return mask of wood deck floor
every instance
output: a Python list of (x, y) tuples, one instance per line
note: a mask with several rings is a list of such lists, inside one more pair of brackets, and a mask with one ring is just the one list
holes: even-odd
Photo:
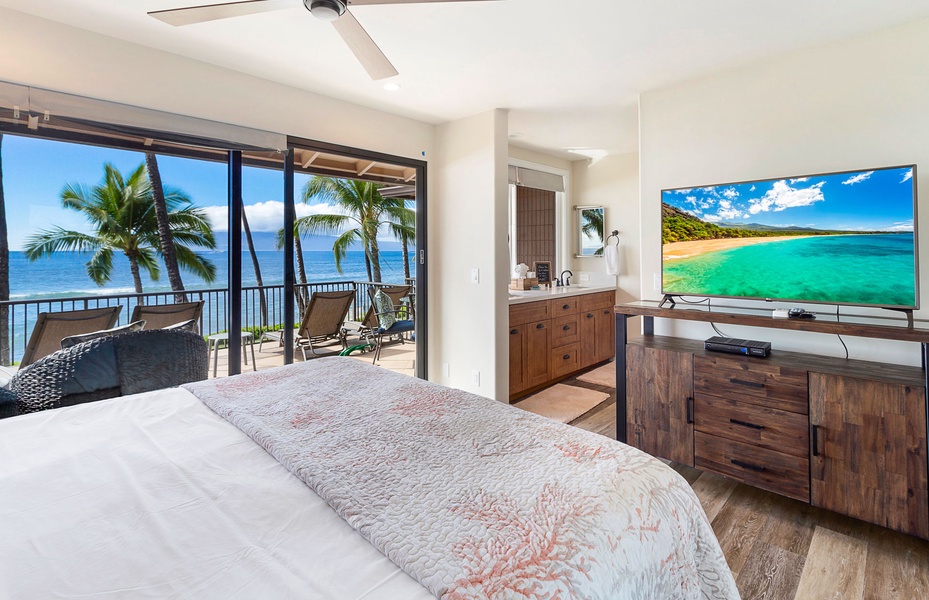
[[(852, 600), (929, 599), (929, 542), (813, 507), (781, 496), (736, 483), (719, 476), (672, 463), (672, 467), (690, 483), (705, 509), (735, 577), (743, 600), (808, 600), (831, 599)], [(585, 383), (572, 379), (563, 383), (611, 393), (610, 399), (573, 422), (575, 426), (615, 438), (615, 389)]]

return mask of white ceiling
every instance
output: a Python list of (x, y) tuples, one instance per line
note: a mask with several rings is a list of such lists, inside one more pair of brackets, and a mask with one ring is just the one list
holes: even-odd
[(747, 0), (520, 0), (359, 6), (350, 9), (401, 73), (391, 80), (403, 86), (399, 92), (384, 91), (382, 82), (372, 82), (331, 26), (311, 16), (299, 0), (289, 9), (175, 28), (147, 16), (147, 11), (221, 2), (209, 0), (0, 0), (1, 6), (185, 56), (300, 88), (436, 124), (500, 107), (510, 109), (510, 134), (524, 134), (512, 143), (567, 158), (566, 149), (585, 148), (613, 154), (637, 150), (637, 94), (709, 72), (923, 18), (929, 18), (929, 0), (886, 1), (866, 0), (780, 0), (772, 3)]

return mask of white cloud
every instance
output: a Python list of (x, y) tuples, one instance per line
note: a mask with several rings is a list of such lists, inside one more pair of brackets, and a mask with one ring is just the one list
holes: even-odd
[(697, 200), (695, 196), (686, 196), (685, 201), (695, 206), (697, 205)]
[(751, 217), (750, 213), (747, 212), (742, 215), (742, 218), (747, 219), (748, 219)]
[(862, 182), (868, 179), (873, 173), (873, 171), (869, 172), (861, 173), (850, 178), (842, 182), (843, 185), (854, 185)]
[(809, 177), (805, 177), (803, 178), (797, 178), (791, 179), (789, 180), (790, 184), (793, 184), (805, 182), (809, 180)]
[(720, 221), (721, 219), (719, 216), (715, 215), (705, 215), (704, 220), (711, 223), (715, 223)]
[(912, 179), (913, 175), (913, 169), (909, 169), (904, 176), (901, 182), (899, 183), (904, 183)]
[[(267, 201), (245, 206), (245, 210), (251, 231), (275, 232), (281, 229), (283, 225), (284, 203), (279, 201)], [(206, 212), (215, 232), (228, 232), (228, 214), (226, 206), (208, 206), (200, 208)], [(339, 214), (340, 212), (336, 207), (323, 203), (310, 205), (297, 203), (295, 209), (297, 218), (314, 214)]]
[(756, 186), (754, 185), (753, 184), (749, 191), (753, 191), (752, 192), (756, 190)]
[(790, 208), (806, 206), (825, 199), (821, 189), (825, 182), (821, 182), (809, 187), (803, 188), (791, 187), (785, 179), (774, 183), (771, 189), (760, 199), (754, 199), (750, 201), (749, 212), (753, 214), (772, 211), (777, 212)]
[(701, 201), (699, 205), (700, 208), (705, 210), (710, 208), (715, 204), (715, 200), (704, 200), (706, 201)]
[(726, 198), (731, 200), (739, 196), (739, 195), (738, 191), (733, 188), (729, 188), (725, 190), (724, 189), (723, 194)]
[(721, 209), (730, 209), (732, 205), (731, 206), (731, 202), (727, 200), (719, 201), (719, 205)]
[(914, 224), (912, 220), (907, 221), (894, 223), (892, 226), (883, 228), (881, 229), (887, 231), (906, 232), (910, 232), (914, 231)]
[(675, 193), (680, 194), (689, 194), (693, 191), (692, 187), (687, 189), (682, 189), (674, 190)]

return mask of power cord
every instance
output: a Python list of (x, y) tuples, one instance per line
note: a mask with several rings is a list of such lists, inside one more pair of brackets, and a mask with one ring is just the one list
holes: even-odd
[[(845, 351), (845, 358), (848, 359), (849, 357), (849, 352), (848, 348), (841, 335), (842, 334), (836, 334), (843, 347)], [(836, 313), (837, 323), (839, 320), (840, 315), (839, 312), (840, 306), (836, 304)]]

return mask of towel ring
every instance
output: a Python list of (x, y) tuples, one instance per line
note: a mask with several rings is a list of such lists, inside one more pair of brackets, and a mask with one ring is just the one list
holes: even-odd
[(609, 245), (610, 240), (615, 237), (616, 239), (616, 246), (618, 247), (620, 243), (619, 234), (618, 230), (613, 230), (606, 240), (606, 245)]

